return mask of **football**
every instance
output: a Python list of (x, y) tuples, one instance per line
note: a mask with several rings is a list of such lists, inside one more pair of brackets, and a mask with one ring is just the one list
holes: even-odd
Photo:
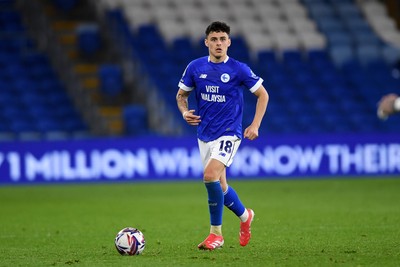
[(127, 255), (131, 256), (136, 255), (140, 255), (143, 251), (145, 247), (145, 239), (143, 233), (139, 230), (135, 228), (131, 227), (127, 227), (118, 232), (115, 238), (115, 246), (118, 252), (122, 255)]

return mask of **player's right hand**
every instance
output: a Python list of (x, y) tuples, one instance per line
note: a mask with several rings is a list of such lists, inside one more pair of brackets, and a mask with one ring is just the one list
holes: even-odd
[(186, 122), (190, 125), (197, 126), (201, 121), (200, 116), (194, 114), (195, 110), (188, 110), (183, 113), (183, 117)]

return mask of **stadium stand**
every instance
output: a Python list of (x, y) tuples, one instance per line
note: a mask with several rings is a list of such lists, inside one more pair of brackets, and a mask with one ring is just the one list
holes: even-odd
[(0, 2), (0, 110), (0, 140), (29, 140), (67, 138), (78, 132), (86, 131), (87, 127), (75, 108), (64, 86), (55, 72), (51, 62), (45, 52), (40, 50), (34, 39), (30, 37), (19, 11), (16, 7), (16, 1), (4, 0)]
[[(132, 74), (122, 66), (121, 58), (127, 57), (119, 52), (118, 43), (113, 41), (110, 31), (110, 27), (96, 11), (96, 2), (69, 0), (40, 0), (21, 4), (20, 8), (26, 19), (31, 34), (41, 43), (54, 64), (56, 72), (72, 99), (80, 114), (87, 124), (88, 131), (78, 137), (135, 135), (138, 131), (131, 132), (126, 124), (131, 124), (137, 120), (142, 121), (142, 117), (138, 118), (131, 112), (125, 112), (132, 104), (141, 105), (144, 101), (142, 96), (136, 94), (135, 87), (139, 86), (133, 82)], [(148, 122), (141, 125), (146, 128), (142, 132), (148, 132)], [(73, 127), (72, 122), (68, 126)]]
[[(95, 1), (51, 0), (41, 0), (51, 29), (61, 44), (50, 56), (63, 51), (71, 65), (72, 75), (64, 77), (60, 69), (53, 69), (34, 56), (28, 60), (41, 62), (40, 67), (30, 70), (31, 77), (53, 77), (53, 81), (41, 81), (37, 87), (44, 91), (43, 86), (56, 86), (73, 97), (73, 101), (81, 114), (74, 113), (84, 118), (92, 132), (107, 135), (140, 135), (152, 132), (169, 135), (193, 134), (195, 129), (186, 125), (176, 107), (175, 98), (177, 83), (186, 65), (194, 58), (208, 54), (204, 42), (204, 30), (211, 20), (226, 20), (232, 27), (232, 45), (229, 51), (230, 56), (248, 63), (255, 72), (265, 79), (265, 85), (270, 94), (271, 99), (261, 131), (273, 134), (395, 132), (400, 129), (399, 118), (393, 118), (391, 123), (383, 123), (376, 118), (376, 105), (382, 94), (399, 91), (400, 32), (381, 1), (325, 0), (102, 0)], [(46, 110), (42, 108), (32, 108), (34, 116), (41, 119), (41, 124), (32, 128), (32, 120), (19, 113), (21, 102), (38, 103), (64, 100), (68, 97), (27, 94), (24, 98), (12, 99), (12, 94), (6, 90), (0, 90), (0, 102), (15, 103), (11, 108), (2, 108), (1, 118), (21, 118), (19, 122), (8, 126), (1, 125), (0, 131), (10, 133), (34, 129), (38, 133), (57, 129), (54, 120), (44, 118)], [(34, 45), (29, 38), (0, 43), (0, 48), (16, 51), (22, 45), (31, 49)], [(12, 64), (3, 69), (0, 88), (7, 88), (10, 74), (24, 72), (18, 64)], [(254, 97), (245, 93), (244, 125), (250, 123), (254, 112)], [(86, 129), (75, 120), (64, 120), (67, 133), (73, 129)], [(74, 109), (64, 106), (57, 114), (72, 114)], [(26, 87), (27, 82), (21, 79), (15, 83), (15, 88)], [(81, 16), (75, 14), (81, 9), (82, 2), (88, 3)], [(0, 62), (7, 60), (8, 56), (0, 54)], [(12, 18), (15, 14), (4, 13), (0, 18), (8, 16)], [(107, 57), (103, 56), (108, 49), (113, 51)], [(20, 25), (15, 24), (8, 27), (19, 29)], [(61, 80), (55, 79), (61, 72)]]
[[(183, 1), (179, 0), (153, 1), (113, 1), (103, 0), (99, 2), (109, 15), (109, 19), (115, 20), (115, 13), (120, 13), (119, 24), (127, 23), (124, 39), (131, 40), (132, 49), (137, 52), (137, 59), (144, 67), (155, 87), (160, 100), (165, 102), (168, 110), (175, 118), (175, 127), (186, 133), (193, 130), (183, 124), (175, 105), (175, 95), (178, 80), (186, 64), (195, 57), (208, 53), (203, 46), (203, 33), (205, 27), (211, 19), (225, 20), (233, 27), (232, 44), (229, 54), (233, 57), (248, 62), (255, 72), (266, 79), (265, 84), (271, 97), (267, 118), (261, 130), (272, 133), (390, 132), (398, 131), (400, 123), (384, 124), (377, 119), (375, 114), (376, 104), (382, 94), (391, 91), (398, 91), (400, 86), (399, 80), (391, 74), (400, 58), (398, 38), (399, 32), (392, 18), (388, 16), (384, 5), (380, 1), (326, 0), (249, 0), (245, 1), (223, 0), (214, 1), (204, 0)], [(245, 94), (247, 104), (244, 118), (245, 124), (249, 123), (253, 114), (254, 99)], [(141, 51), (146, 51), (146, 57), (141, 56)]]

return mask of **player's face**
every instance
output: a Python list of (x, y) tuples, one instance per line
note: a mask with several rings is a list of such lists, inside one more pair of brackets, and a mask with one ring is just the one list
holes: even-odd
[(224, 61), (227, 55), (227, 50), (231, 43), (231, 41), (227, 33), (221, 32), (211, 32), (207, 37), (205, 40), (205, 45), (209, 48), (209, 52), (211, 60), (211, 61), (220, 62)]

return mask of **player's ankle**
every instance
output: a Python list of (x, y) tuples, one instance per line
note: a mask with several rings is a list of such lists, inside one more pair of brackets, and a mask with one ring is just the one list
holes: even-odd
[(245, 209), (245, 210), (241, 216), (239, 217), (241, 221), (241, 222), (245, 222), (247, 221), (249, 217), (249, 213), (247, 209)]
[(210, 229), (210, 233), (220, 236), (222, 236), (222, 226), (220, 225), (217, 226), (211, 225)]

